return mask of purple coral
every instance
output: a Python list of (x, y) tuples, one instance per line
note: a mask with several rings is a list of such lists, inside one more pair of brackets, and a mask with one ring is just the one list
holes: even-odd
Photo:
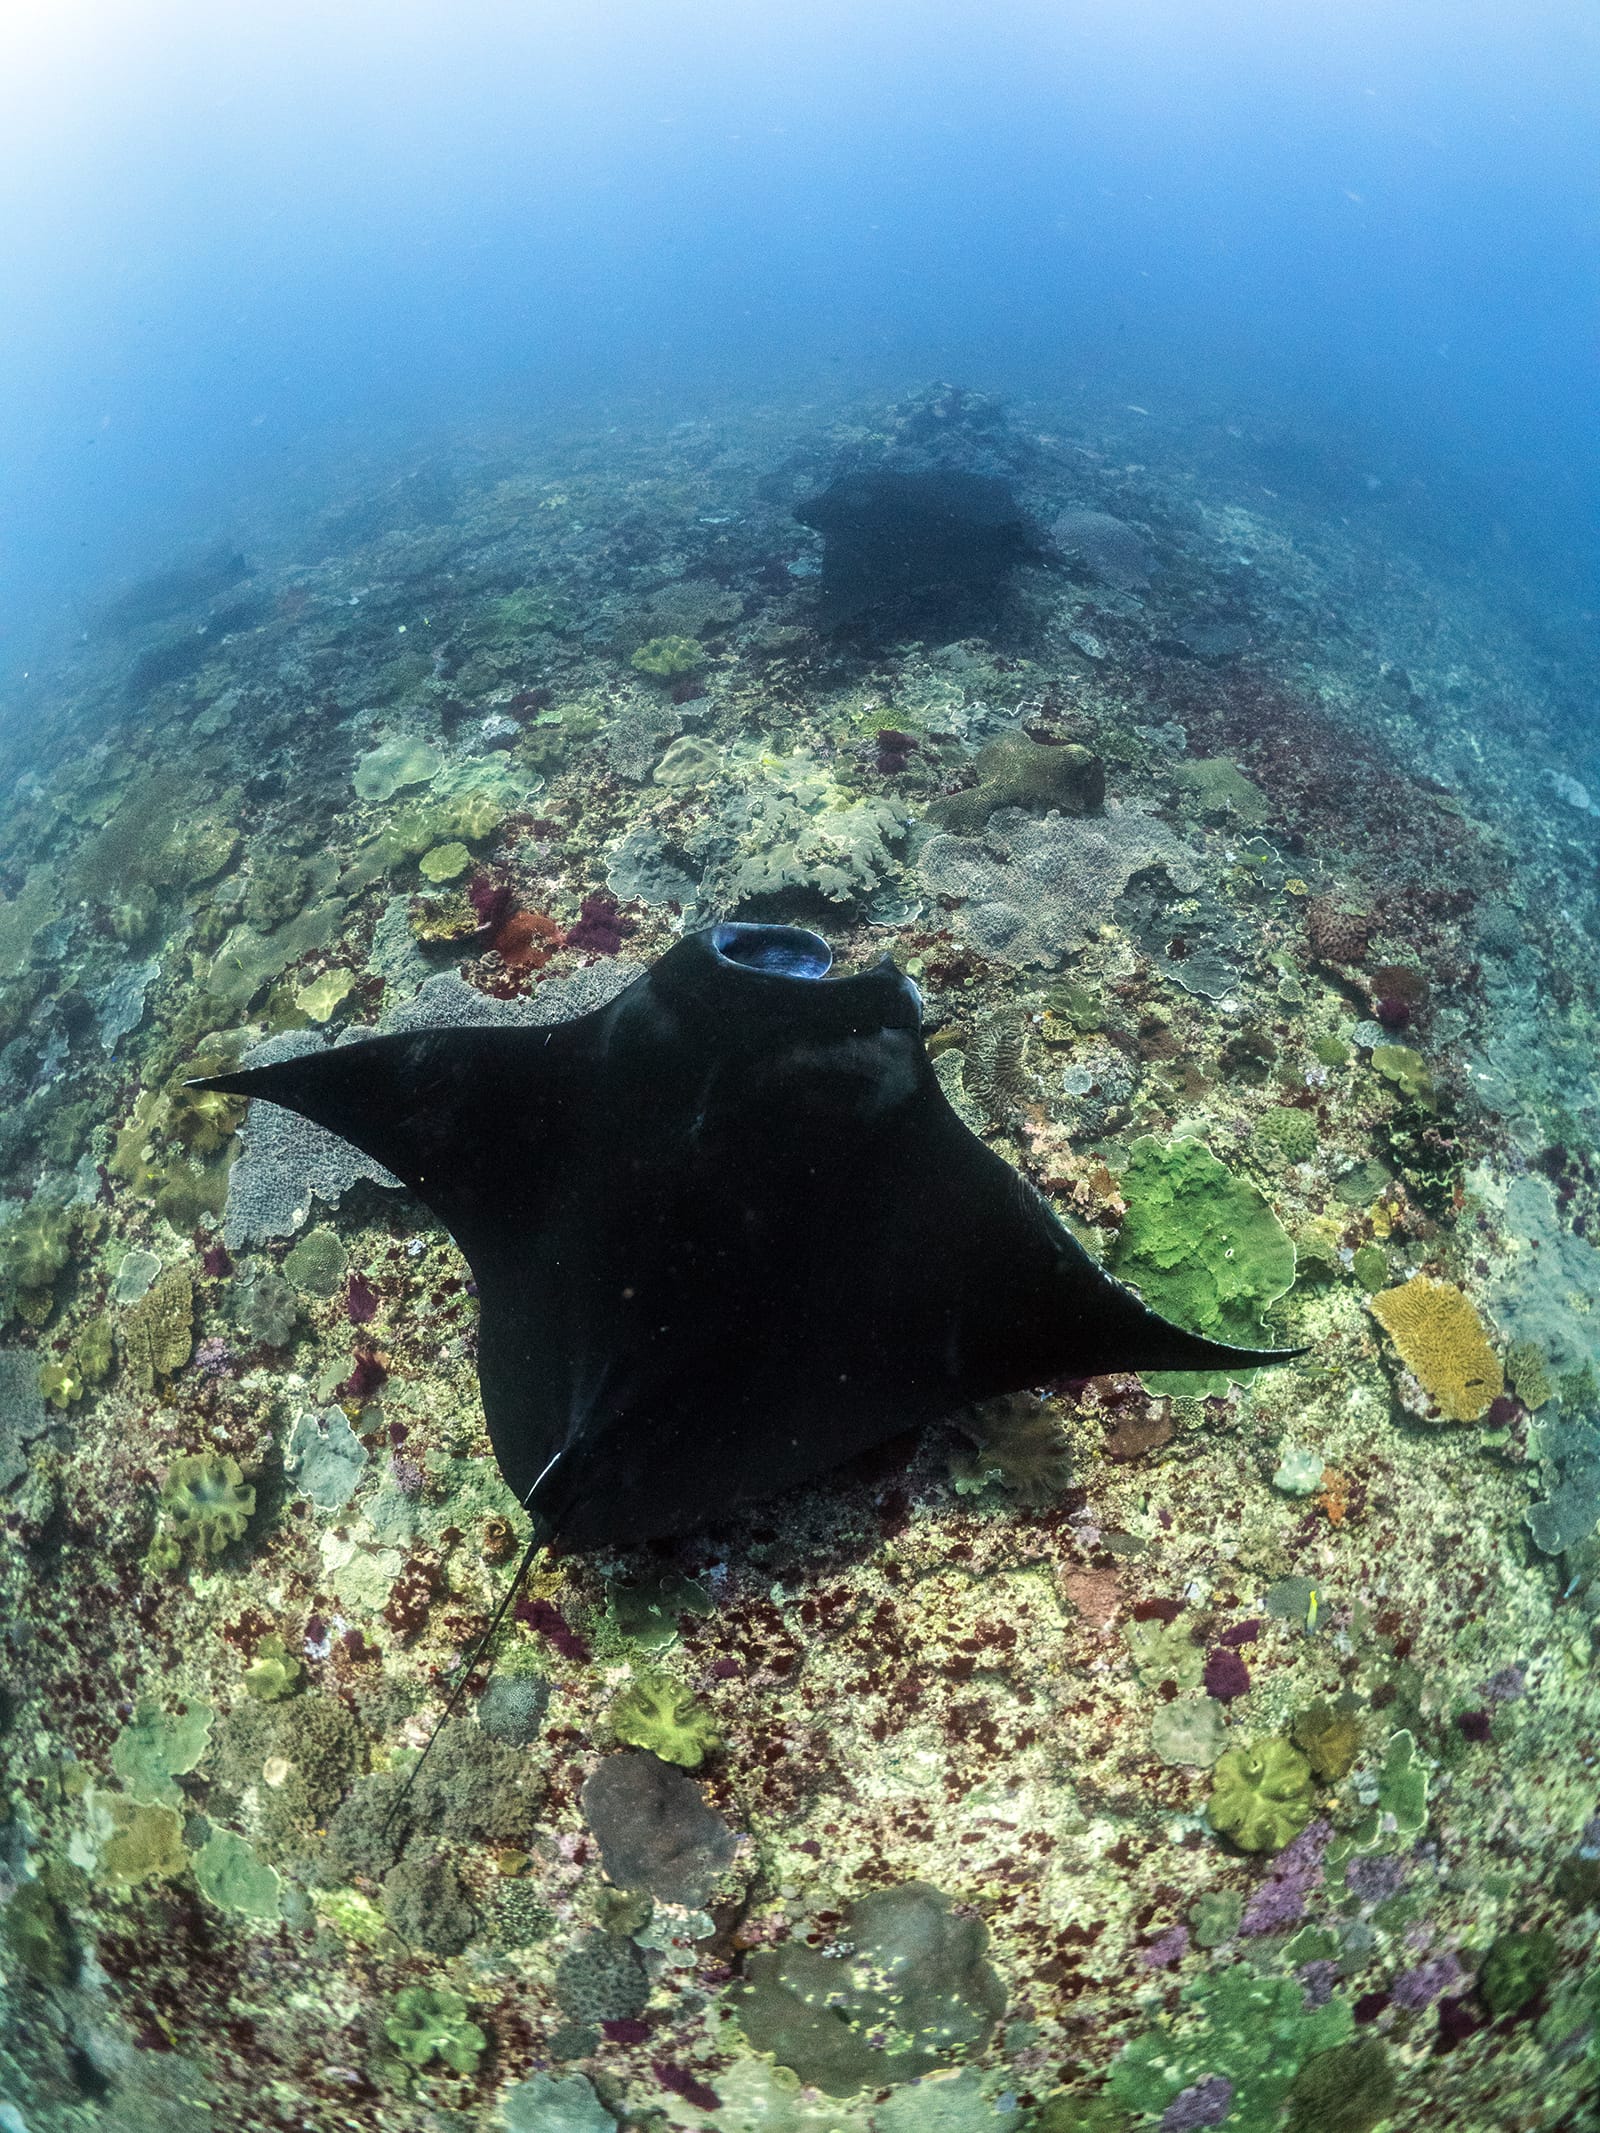
[(1322, 1853), (1331, 1835), (1331, 1825), (1321, 1817), (1313, 1822), (1274, 1859), (1271, 1873), (1248, 1899), (1239, 1927), (1241, 1935), (1254, 1935), (1285, 1930), (1301, 1921), (1309, 1893), (1323, 1883)]
[(1227, 1703), (1248, 1692), (1251, 1685), (1251, 1676), (1244, 1662), (1233, 1648), (1219, 1646), (1207, 1656), (1202, 1677), (1206, 1691), (1220, 1702)]
[(1428, 2007), (1443, 1993), (1450, 1991), (1461, 1984), (1464, 1974), (1454, 1954), (1447, 1953), (1419, 1964), (1395, 1979), (1390, 1992), (1391, 2003), (1400, 2008), (1414, 2011)]
[(1301, 1965), (1295, 1973), (1305, 1991), (1307, 2007), (1313, 2009), (1326, 2005), (1331, 1998), (1334, 1985), (1342, 1974), (1340, 1962), (1335, 1958), (1319, 1958)]
[(1396, 1894), (1406, 1878), (1406, 1862), (1397, 1856), (1379, 1854), (1353, 1857), (1346, 1865), (1345, 1878), (1347, 1886), (1361, 1903), (1377, 1904)]
[(1223, 2076), (1211, 2074), (1179, 2092), (1167, 2106), (1160, 2121), (1160, 2133), (1202, 2133), (1202, 2129), (1216, 2127), (1223, 2124), (1232, 2106), (1234, 2094), (1233, 2085)]
[(203, 1375), (215, 1378), (230, 1374), (235, 1360), (234, 1351), (221, 1336), (209, 1336), (200, 1342), (194, 1352), (194, 1364)]
[(1189, 1949), (1189, 1931), (1183, 1923), (1175, 1925), (1139, 1951), (1139, 1959), (1144, 1966), (1153, 1969), (1168, 1968), (1182, 1959)]

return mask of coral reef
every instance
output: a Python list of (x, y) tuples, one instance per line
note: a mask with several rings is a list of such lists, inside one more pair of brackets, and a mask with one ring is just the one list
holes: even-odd
[[(1013, 418), (986, 396), (939, 384), (890, 405), (790, 408), (452, 448), (251, 546), (248, 581), (146, 587), (111, 625), (36, 661), (0, 784), (0, 1590), (7, 1627), (0, 1807), (1, 2096), (27, 2131), (621, 2133), (1421, 2133), (1434, 2126), (1580, 2127), (1600, 2081), (1595, 1651), (1600, 1638), (1600, 989), (1587, 667), (1517, 620), (1502, 574), (1263, 478), (1253, 440), (1080, 399)], [(685, 930), (735, 911), (820, 925), (843, 972), (890, 952), (916, 983), (948, 1099), (1108, 1267), (1190, 1325), (1307, 1351), (1253, 1378), (1071, 1380), (968, 1414), (667, 1550), (534, 1554), (524, 1592), (424, 1763), (417, 1760), (531, 1536), (482, 1433), (471, 1271), (390, 1177), (289, 1114), (185, 1087), (191, 1077), (376, 1031), (550, 1025), (613, 998)], [(830, 614), (795, 502), (877, 467), (1000, 478), (1055, 539), (1031, 567)]]

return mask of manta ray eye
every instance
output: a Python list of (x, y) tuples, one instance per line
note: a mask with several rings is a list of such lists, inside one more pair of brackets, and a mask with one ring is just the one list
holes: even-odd
[(794, 978), (819, 979), (826, 975), (833, 959), (829, 946), (822, 938), (806, 929), (774, 925), (726, 923), (714, 928), (711, 941), (720, 959), (746, 968)]

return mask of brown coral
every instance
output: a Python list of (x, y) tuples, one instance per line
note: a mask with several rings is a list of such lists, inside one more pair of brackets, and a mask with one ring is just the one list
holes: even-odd
[(1359, 963), (1368, 951), (1374, 923), (1369, 915), (1345, 910), (1330, 899), (1318, 898), (1307, 906), (1308, 941), (1313, 954), (1321, 963), (1347, 965)]
[(1369, 1306), (1442, 1419), (1455, 1422), (1478, 1421), (1504, 1389), (1503, 1373), (1475, 1307), (1456, 1286), (1419, 1274), (1400, 1286), (1382, 1291), (1372, 1298)]

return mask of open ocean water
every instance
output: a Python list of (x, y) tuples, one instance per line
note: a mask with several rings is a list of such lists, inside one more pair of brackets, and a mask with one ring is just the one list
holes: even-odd
[(0, 1593), (0, 2133), (1585, 2133), (1600, 2086), (1600, 892), (1595, 383), (1600, 36), (1581, 7), (1144, 5), (412, 4), (218, 15), (179, 1), (73, 0), (0, 27)]

